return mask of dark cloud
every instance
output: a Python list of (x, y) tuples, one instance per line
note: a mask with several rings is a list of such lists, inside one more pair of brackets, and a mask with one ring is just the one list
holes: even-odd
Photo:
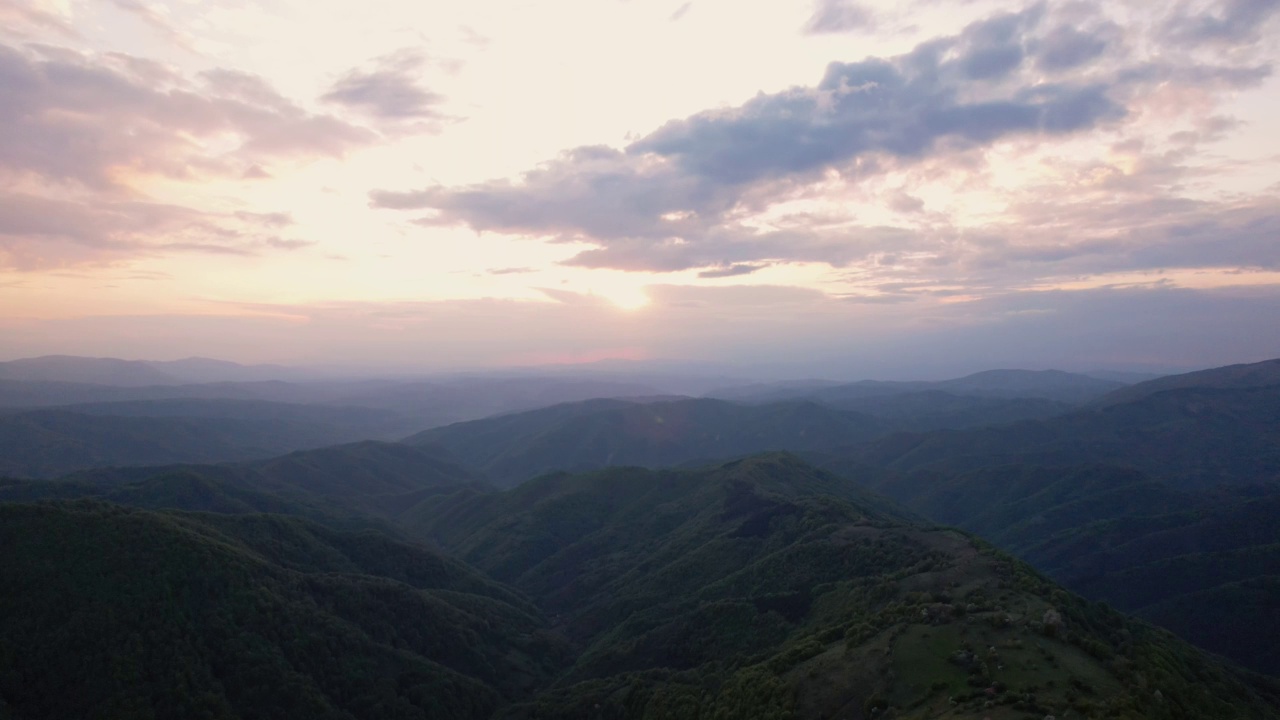
[(346, 106), (381, 120), (433, 120), (442, 118), (437, 107), (445, 100), (442, 96), (420, 86), (420, 76), (427, 63), (426, 57), (414, 51), (402, 51), (378, 60), (374, 70), (353, 70), (336, 82), (321, 100)]
[(838, 33), (859, 30), (867, 30), (874, 27), (875, 21), (873, 13), (864, 6), (852, 0), (818, 0), (813, 13), (803, 28), (804, 32), (811, 34)]
[(1121, 33), (1120, 28), (1113, 24), (1107, 23), (1093, 27), (1086, 31), (1082, 31), (1070, 25), (1061, 25), (1052, 31), (1037, 44), (1037, 66), (1049, 72), (1061, 72), (1076, 68), (1096, 59), (1103, 54)]
[(900, 213), (904, 213), (908, 214), (921, 212), (924, 208), (924, 201), (900, 189), (892, 194), (888, 200), (888, 204), (890, 208)]
[(701, 271), (698, 275), (699, 278), (709, 279), (748, 275), (770, 266), (767, 264), (755, 264), (741, 263)]
[(1021, 13), (1004, 13), (983, 21), (971, 24), (959, 35), (958, 42), (960, 56), (958, 64), (963, 73), (971, 79), (990, 80), (1002, 78), (1017, 69), (1023, 62), (1025, 55), (1023, 44), (1025, 33), (1038, 24), (1043, 14), (1042, 5), (1035, 5)]
[[(0, 87), (4, 87), (5, 101), (0, 106), (0, 174), (19, 176), (29, 174), (55, 182), (74, 182), (101, 189), (118, 186), (121, 173), (138, 172), (180, 177), (211, 173), (234, 175), (255, 164), (283, 158), (337, 156), (376, 138), (371, 132), (328, 116), (311, 114), (280, 95), (258, 77), (230, 71), (212, 71), (192, 82), (154, 62), (117, 54), (93, 57), (56, 47), (30, 46), (26, 52), (0, 44)], [(204, 139), (236, 140), (230, 151), (211, 151), (201, 144)]]
[(1096, 83), (1045, 85), (1032, 82), (1007, 91), (993, 86), (983, 99), (966, 97), (968, 86), (1001, 79), (1022, 63), (1022, 51), (1009, 39), (1018, 27), (1030, 21), (1021, 16), (1003, 16), (966, 29), (956, 58), (944, 59), (939, 44), (923, 45), (911, 54), (893, 59), (831, 64), (816, 88), (796, 88), (773, 95), (761, 95), (735, 110), (709, 112), (668, 124), (629, 147), (630, 154), (652, 153), (678, 162), (686, 173), (722, 184), (736, 184), (836, 167), (864, 155), (881, 154), (909, 159), (922, 157), (936, 150), (940, 144), (984, 144), (1014, 133), (1068, 133), (1122, 117), (1125, 111), (1108, 97), (1107, 87)]
[(957, 37), (919, 46), (914, 52), (891, 59), (831, 64), (817, 85), (761, 95), (736, 108), (706, 112), (667, 124), (624, 149), (579, 147), (525, 174), (518, 183), (504, 180), (463, 187), (371, 192), (372, 207), (431, 212), (414, 222), (425, 225), (466, 224), (470, 228), (596, 244), (568, 262), (579, 266), (664, 270), (723, 266), (764, 261), (807, 259), (842, 264), (905, 234), (880, 228), (852, 228), (838, 236), (815, 237), (812, 232), (747, 230), (738, 223), (744, 209), (766, 205), (789, 186), (798, 186), (831, 169), (849, 177), (877, 173), (879, 163), (910, 163), (988, 144), (1004, 137), (1067, 134), (1110, 122), (1125, 115), (1102, 84), (1005, 83), (1013, 57), (1003, 48), (1018, 46), (1018, 35), (1037, 25), (1039, 15), (1031, 11), (973, 24)]
[[(924, 202), (903, 188), (888, 194), (857, 189), (889, 173), (950, 173), (961, 167), (981, 178), (984, 150), (999, 142), (1016, 141), (1026, 148), (1055, 138), (1126, 128), (1154, 91), (1168, 94), (1184, 86), (1201, 99), (1256, 85), (1269, 75), (1270, 67), (1243, 56), (1137, 52), (1148, 39), (1162, 37), (1159, 27), (1135, 39), (1088, 5), (1035, 5), (1019, 13), (1000, 13), (895, 57), (831, 63), (817, 84), (759, 95), (743, 104), (673, 120), (624, 148), (576, 147), (512, 180), (370, 194), (372, 207), (419, 212), (413, 222), (530, 236), (591, 246), (564, 262), (580, 267), (665, 272), (695, 268), (712, 278), (780, 262), (819, 262), (838, 267), (860, 264), (881, 283), (926, 274), (981, 292), (1028, 286), (1056, 273), (1125, 271), (1161, 265), (1180, 267), (1269, 266), (1271, 256), (1263, 245), (1270, 203), (1252, 209), (1259, 217), (1247, 221), (1230, 205), (1205, 203), (1177, 216), (1163, 215), (1186, 176), (1195, 143), (1216, 136), (1214, 116), (1196, 119), (1183, 150), (1159, 154), (1118, 146), (1114, 150), (1142, 158), (1134, 173), (1111, 167), (1082, 167), (1076, 180), (1034, 189), (1045, 208), (1015, 198), (1005, 219), (980, 229), (952, 227), (947, 215), (923, 212)], [(796, 222), (764, 211), (785, 201), (828, 194), (833, 187), (882, 200), (911, 224), (905, 228), (820, 219), (809, 213)], [(1190, 232), (1198, 221), (1211, 231)]]
[(1195, 44), (1210, 43), (1237, 43), (1256, 40), (1280, 8), (1280, 0), (1227, 0), (1215, 4), (1214, 10), (1190, 15), (1178, 15), (1167, 22), (1166, 31), (1170, 38), (1178, 42)]

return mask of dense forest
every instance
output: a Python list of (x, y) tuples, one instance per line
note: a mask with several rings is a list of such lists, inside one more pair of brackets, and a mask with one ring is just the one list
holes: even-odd
[[(417, 433), (404, 442), (364, 441), (239, 462), (88, 468), (57, 479), (0, 479), (0, 718), (108, 717), (699, 718), (1271, 718), (1280, 715), (1280, 682), (1272, 648), (1280, 632), (1276, 387), (1273, 363), (1116, 390), (1051, 374), (1049, 388), (1016, 402), (984, 375), (970, 396), (911, 384), (877, 396), (868, 386), (751, 388), (752, 399), (591, 400), (472, 421)], [(1018, 393), (1037, 376), (1011, 375)], [(1035, 412), (1009, 420), (1017, 406)]]

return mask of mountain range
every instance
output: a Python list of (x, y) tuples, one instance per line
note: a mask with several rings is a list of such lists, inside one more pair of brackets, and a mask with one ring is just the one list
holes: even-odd
[(1222, 664), (1161, 631), (1059, 589), (1025, 565), (960, 532), (917, 524), (895, 512), (862, 504), (863, 489), (788, 455), (773, 454), (692, 470), (610, 469), (584, 475), (548, 474), (500, 494), (471, 487), (442, 496), (403, 527), (458, 557), (456, 561), (373, 530), (340, 530), (289, 516), (140, 510), (88, 500), (0, 505), (4, 584), (0, 591), (0, 695), (11, 717), (117, 717), (146, 712), (167, 716), (253, 717), (558, 718), (631, 717), (983, 717), (988, 716), (1271, 717), (1280, 707), (1277, 682)]
[[(998, 371), (941, 383), (796, 383), (744, 391), (736, 399), (672, 397), (645, 386), (524, 377), (486, 387), (481, 379), (429, 385), (428, 394), (501, 410), (490, 416), (401, 434), (417, 382), (224, 384), (215, 387), (316, 393), (303, 402), (180, 397), (114, 401), (0, 414), (0, 458), (29, 477), (0, 480), (4, 576), (18, 579), (0, 592), (0, 718), (157, 716), (602, 718), (607, 717), (991, 717), (1272, 718), (1280, 715), (1274, 644), (1280, 641), (1280, 360), (1121, 385), (1064, 373)], [(636, 397), (579, 399), (529, 410), (520, 404), (603, 390), (636, 391)], [(377, 426), (381, 439), (288, 448), (324, 430), (353, 440)], [(352, 389), (385, 405), (337, 405)], [(291, 688), (274, 699), (262, 695), (272, 685)], [(61, 680), (80, 691), (53, 696)]]

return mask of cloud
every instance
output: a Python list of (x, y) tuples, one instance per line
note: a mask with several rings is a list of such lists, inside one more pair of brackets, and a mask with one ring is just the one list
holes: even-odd
[(1117, 42), (1122, 34), (1121, 28), (1113, 23), (1101, 23), (1083, 30), (1068, 24), (1060, 25), (1049, 33), (1037, 44), (1037, 66), (1047, 72), (1061, 72), (1074, 69), (1098, 58)]
[(884, 235), (881, 228), (862, 228), (842, 240), (805, 238), (804, 233), (751, 230), (740, 225), (739, 216), (833, 170), (850, 179), (879, 173), (882, 166), (909, 164), (986, 145), (1007, 137), (1067, 135), (1116, 121), (1126, 115), (1103, 82), (1036, 83), (1029, 68), (1018, 82), (1011, 78), (1016, 68), (1028, 65), (1011, 50), (1018, 34), (1038, 25), (1037, 14), (1002, 15), (966, 28), (959, 36), (924, 44), (910, 53), (890, 59), (831, 64), (818, 85), (759, 95), (738, 108), (711, 111), (668, 123), (622, 150), (599, 146), (579, 147), (526, 173), (519, 181), (497, 180), (468, 187), (371, 192), (372, 207), (431, 211), (415, 222), (426, 225), (466, 224), (469, 228), (597, 244), (569, 262), (580, 266), (665, 270), (811, 257), (841, 263), (853, 258), (867, 235)]
[[(1195, 147), (1231, 127), (1216, 106), (1234, 90), (1256, 86), (1272, 72), (1268, 63), (1236, 53), (1150, 53), (1143, 44), (1161, 42), (1169, 19), (1123, 28), (1096, 7), (1069, 3), (996, 14), (967, 26), (955, 35), (929, 40), (900, 56), (831, 63), (816, 84), (758, 95), (739, 106), (715, 109), (668, 122), (625, 147), (585, 146), (566, 151), (518, 177), (462, 186), (372, 191), (371, 207), (416, 212), (412, 222), (425, 226), (454, 226), (589, 246), (565, 261), (570, 266), (656, 272), (698, 269), (706, 279), (778, 263), (824, 263), (836, 268), (859, 268), (860, 281), (890, 282), (926, 275), (983, 292), (1031, 286), (1067, 272), (1107, 272), (1172, 264), (1177, 267), (1269, 266), (1271, 255), (1257, 238), (1277, 204), (1216, 201), (1197, 204), (1187, 226), (1157, 212), (1177, 204), (1180, 178), (1193, 171)], [(1028, 155), (1090, 135), (1105, 138), (1146, 135), (1143, 123), (1176, 121), (1192, 126), (1175, 150), (1115, 147), (1114, 152), (1137, 157), (1133, 169), (1090, 161), (1042, 156), (1075, 175), (1002, 191), (1005, 210), (981, 227), (959, 225), (943, 203), (926, 212), (924, 197), (908, 184), (913, 178), (968, 177), (970, 184), (987, 183), (986, 156), (997, 147)], [(847, 196), (883, 203), (901, 225), (861, 221), (852, 215), (828, 222), (804, 210), (791, 219), (777, 208)], [(1223, 234), (1216, 243), (1188, 227), (1212, 227)], [(1052, 227), (1039, 214), (1065, 219)]]
[(45, 181), (106, 189), (120, 187), (129, 174), (140, 173), (182, 178), (204, 175), (238, 176), (272, 160), (340, 155), (377, 139), (372, 132), (329, 116), (310, 113), (279, 94), (260, 78), (236, 71), (213, 70), (191, 80), (157, 63), (120, 54), (87, 55), (63, 48), (33, 45), (24, 51), (0, 43), (0, 83), (5, 89), (5, 102), (0, 108), (0, 177), (33, 176)]
[(702, 271), (698, 274), (698, 278), (709, 279), (739, 276), (751, 274), (769, 266), (768, 264), (759, 264), (741, 263)]
[(864, 6), (852, 0), (818, 0), (812, 15), (803, 28), (804, 32), (810, 34), (839, 33), (857, 30), (867, 30), (874, 27), (874, 14)]
[(229, 255), (256, 255), (268, 250), (295, 250), (311, 243), (279, 237), (273, 233), (292, 221), (285, 213), (211, 213), (175, 205), (143, 201), (112, 201), (92, 197), (84, 200), (52, 199), (29, 194), (0, 192), (0, 269), (30, 271), (64, 268), (85, 264), (104, 264), (130, 258), (192, 252)]
[(678, 21), (684, 17), (689, 11), (692, 8), (693, 4), (692, 0), (683, 4), (672, 13), (669, 17), (669, 21), (674, 22)]
[(7, 32), (22, 35), (24, 30), (49, 30), (67, 38), (78, 39), (80, 35), (57, 9), (41, 7), (44, 3), (27, 0), (0, 0), (0, 28)]
[(340, 155), (376, 140), (376, 134), (331, 116), (305, 111), (257, 75), (217, 68), (189, 77), (162, 63), (119, 53), (87, 54), (55, 46), (29, 45), (22, 49), (0, 44), (0, 83), (6, 98), (0, 106), (0, 180), (10, 189), (0, 197), (0, 268), (34, 270), (116, 262), (133, 257), (189, 252), (244, 255), (297, 249), (309, 243), (279, 235), (294, 222), (288, 213), (205, 211), (151, 200), (133, 188), (139, 175), (191, 180), (206, 177), (269, 178), (264, 163)]
[(437, 120), (443, 118), (437, 107), (444, 102), (443, 96), (419, 86), (419, 76), (427, 64), (427, 58), (420, 53), (407, 49), (379, 59), (374, 70), (353, 70), (337, 81), (321, 99), (326, 102), (343, 105), (380, 120), (400, 121), (411, 120)]
[(1266, 26), (1280, 8), (1280, 0), (1226, 0), (1220, 3), (1220, 11), (1175, 16), (1166, 22), (1165, 30), (1174, 42), (1197, 44), (1213, 43), (1230, 44), (1253, 41), (1260, 37)]
[(139, 0), (110, 0), (111, 3), (121, 10), (135, 16), (162, 36), (184, 49), (191, 50), (193, 46), (191, 38), (178, 29), (171, 23), (163, 6), (150, 5)]

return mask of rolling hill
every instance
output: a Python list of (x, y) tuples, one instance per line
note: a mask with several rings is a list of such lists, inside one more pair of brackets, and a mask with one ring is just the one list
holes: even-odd
[(865, 463), (901, 471), (929, 470), (952, 473), (1003, 464), (1022, 463), (1045, 466), (1067, 466), (1083, 464), (1110, 464), (1137, 468), (1177, 487), (1204, 488), (1222, 483), (1249, 484), (1280, 477), (1280, 385), (1239, 388), (1186, 387), (1149, 394), (1130, 401), (1089, 408), (1042, 421), (1028, 421), (1000, 427), (893, 436), (873, 443), (855, 455)]
[(848, 445), (868, 440), (888, 431), (885, 423), (869, 416), (840, 411), (803, 401), (757, 406), (746, 406), (712, 399), (684, 399), (646, 403), (611, 400), (596, 400), (457, 424), (429, 430), (404, 440), (409, 444), (438, 444), (500, 486), (510, 487), (536, 475), (555, 470), (582, 471), (613, 465), (668, 466), (733, 457), (768, 450), (800, 450)]
[(282, 515), (222, 515), (142, 511), (96, 502), (0, 503), (0, 574), (15, 581), (0, 584), (0, 711), (20, 718), (156, 716), (192, 717), (613, 718), (1024, 718), (1029, 717), (1272, 718), (1280, 711), (1280, 685), (1212, 659), (1162, 631), (1063, 591), (1019, 562), (962, 532), (916, 524), (853, 484), (785, 454), (770, 454), (692, 470), (607, 469), (582, 475), (548, 474), (501, 493), (468, 486), (419, 505), (403, 527), (450, 550), (457, 561), (377, 533), (341, 531)]
[[(873, 717), (890, 711), (899, 718), (1069, 716), (1164, 717), (1266, 717), (1276, 711), (1275, 683), (1219, 665), (1166, 634), (1056, 589), (1027, 567), (958, 532), (907, 524), (890, 512), (863, 504), (848, 482), (776, 453), (696, 470), (610, 469), (582, 475), (547, 475), (496, 495), (467, 493), (440, 502), (413, 529), (536, 600), (578, 651), (577, 659), (551, 687), (500, 714), (512, 718), (664, 717)], [(1213, 707), (1217, 693), (1255, 697), (1250, 707)]]
[(152, 513), (94, 502), (46, 505), (0, 505), (0, 575), (0, 708), (14, 717), (26, 719), (152, 717), (481, 718), (545, 680), (564, 652), (531, 605), (458, 563), (372, 534), (335, 534), (296, 519)]
[(300, 449), (317, 448), (359, 439), (394, 436), (401, 426), (396, 418), (378, 410), (306, 406), (244, 401), (171, 400), (80, 406), (74, 410), (56, 409), (0, 414), (0, 475), (27, 477), (52, 477), (83, 469), (116, 465), (153, 465), (175, 463), (203, 463), (267, 458)]
[[(429, 497), (476, 485), (480, 478), (439, 448), (370, 441), (362, 441), (243, 463), (103, 468), (73, 473), (58, 481), (10, 482), (11, 489), (0, 488), (0, 501), (8, 495), (13, 498), (92, 497), (142, 507), (190, 510), (289, 512), (317, 519), (349, 521), (360, 518), (392, 521)], [(271, 509), (278, 502), (284, 510)], [(225, 507), (249, 509), (229, 510)]]
[(850, 383), (831, 383), (819, 381), (778, 383), (727, 388), (710, 393), (709, 397), (756, 403), (802, 399), (834, 405), (869, 398), (881, 398), (915, 393), (940, 392), (953, 396), (995, 399), (1038, 399), (1073, 405), (1079, 405), (1123, 387), (1125, 383), (1055, 370), (1032, 371), (1028, 370), (989, 370), (958, 378), (940, 381), (882, 381), (866, 380)]
[(1125, 388), (1076, 412), (1052, 419), (975, 430), (896, 435), (879, 440), (849, 455), (829, 454), (821, 459), (829, 467), (862, 473), (870, 486), (926, 517), (974, 532), (1029, 562), (1073, 590), (1150, 619), (1207, 648), (1265, 673), (1280, 673), (1272, 648), (1280, 639), (1280, 574), (1274, 529), (1280, 482), (1280, 384), (1272, 383), (1276, 362), (1171, 376)]
[(1234, 365), (1163, 377), (1131, 385), (1114, 391), (1096, 400), (1093, 404), (1099, 406), (1112, 405), (1135, 400), (1164, 391), (1188, 388), (1255, 388), (1280, 385), (1280, 358), (1256, 363)]

